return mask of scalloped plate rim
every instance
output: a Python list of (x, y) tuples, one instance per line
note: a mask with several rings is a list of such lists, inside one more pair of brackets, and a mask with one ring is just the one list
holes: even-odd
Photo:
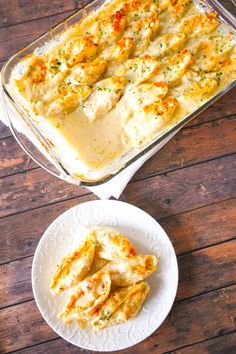
[[(143, 341), (153, 334), (161, 325), (165, 320), (169, 313), (173, 305), (176, 296), (178, 285), (179, 276), (178, 271), (178, 264), (174, 248), (168, 236), (164, 230), (156, 220), (149, 214), (143, 210), (133, 205), (126, 202), (115, 200), (94, 200), (81, 203), (68, 209), (58, 216), (47, 228), (40, 239), (35, 251), (32, 263), (31, 278), (33, 293), (36, 304), (42, 316), (46, 322), (52, 329), (56, 333), (62, 338), (68, 342), (76, 346), (84, 349), (102, 352), (114, 351), (123, 350), (135, 345)], [(43, 243), (47, 238), (48, 233), (52, 231), (57, 224), (60, 219), (65, 217), (68, 213), (69, 216), (75, 210), (89, 206), (101, 204), (114, 205), (115, 202), (115, 205), (122, 204), (132, 208), (138, 212), (142, 212), (144, 216), (156, 223), (156, 227), (162, 232), (162, 236), (169, 245), (172, 252), (172, 258), (174, 273), (174, 280), (175, 284), (171, 294), (171, 300), (169, 304), (168, 309), (165, 313), (157, 327), (152, 330), (145, 336), (139, 340), (135, 341), (131, 344), (123, 346), (121, 345), (117, 348), (105, 348), (94, 347), (94, 345), (88, 346), (90, 345), (85, 346), (70, 339), (65, 335), (57, 330), (52, 324), (48, 318), (45, 314), (40, 304), (40, 297), (35, 287), (35, 283), (36, 265), (37, 260), (38, 252)], [(118, 326), (110, 327), (109, 330), (119, 327), (124, 326), (128, 323), (132, 322), (135, 323), (139, 315), (139, 313), (134, 319), (127, 322)], [(95, 333), (104, 333), (107, 329)], [(141, 309), (140, 313), (143, 311)], [(131, 237), (127, 235), (129, 238)], [(49, 289), (48, 292), (50, 294)]]

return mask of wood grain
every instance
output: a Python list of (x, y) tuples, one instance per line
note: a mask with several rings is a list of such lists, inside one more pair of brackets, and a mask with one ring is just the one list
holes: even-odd
[(75, 12), (73, 11), (69, 11), (59, 14), (53, 15), (48, 17), (37, 19), (36, 20), (18, 24), (13, 26), (0, 28), (0, 42), (1, 46), (0, 55), (0, 61), (8, 60), (11, 56), (29, 44), (34, 40), (57, 24), (62, 21), (69, 16)]
[[(236, 152), (236, 148), (235, 144), (236, 138), (236, 116), (228, 118), (223, 118), (213, 122), (206, 123), (192, 127), (185, 128), (178, 133), (175, 137), (147, 162), (133, 178), (135, 180), (156, 174), (165, 172), (184, 167), (204, 161), (230, 154)], [(10, 174), (17, 173), (29, 170), (39, 166), (29, 158), (27, 154), (23, 151), (13, 137), (0, 140), (0, 147), (3, 157), (2, 167), (0, 173), (0, 178)], [(207, 149), (210, 144), (211, 149)]]
[(1, 162), (0, 177), (5, 177), (5, 176), (26, 171), (30, 169), (39, 167), (24, 151), (19, 145), (13, 136), (3, 139), (0, 140)]
[[(233, 284), (236, 278), (236, 239), (226, 243), (214, 246), (201, 250), (189, 253), (178, 257), (179, 271), (180, 276), (177, 297), (178, 301), (183, 299), (214, 290), (216, 288), (221, 288)], [(32, 257), (29, 257), (6, 264), (0, 265), (0, 271), (2, 276), (2, 280), (0, 284), (0, 304), (0, 308), (9, 306), (20, 302), (24, 302), (33, 298), (31, 287), (31, 271)]]
[(32, 257), (28, 257), (30, 258), (25, 258), (14, 262), (6, 263), (0, 266), (1, 272), (0, 295), (0, 309), (7, 306), (28, 300), (33, 298), (31, 283), (31, 275)]
[(28, 172), (7, 177), (0, 180), (2, 191), (3, 189), (2, 198), (2, 211), (1, 216), (6, 216), (18, 212), (26, 210), (30, 208), (34, 208), (57, 202), (77, 196), (88, 194), (88, 190), (83, 187), (70, 184), (59, 179), (41, 169), (36, 169)]
[[(204, 295), (195, 297), (192, 299), (176, 303), (165, 323), (150, 337), (146, 341), (141, 343), (138, 349), (140, 353), (145, 352), (147, 347), (151, 353), (160, 354), (167, 351), (196, 342), (211, 338), (223, 333), (226, 333), (235, 330), (235, 323), (234, 319), (236, 308), (235, 302), (236, 298), (236, 285), (229, 287), (214, 291)], [(134, 354), (137, 352), (137, 346), (125, 351), (125, 353)], [(209, 309), (211, 309), (209, 322), (205, 319), (209, 316)]]
[[(236, 155), (232, 155), (205, 163), (157, 176), (145, 179), (144, 181), (138, 181), (129, 184), (121, 198), (142, 208), (158, 218), (181, 212), (234, 197), (236, 193), (235, 185), (236, 181), (235, 169), (236, 163)], [(32, 208), (36, 208), (51, 204), (71, 198), (87, 194), (88, 190), (84, 187), (72, 185), (56, 178), (41, 169), (37, 169), (24, 173), (15, 175), (1, 179), (2, 197), (2, 217), (18, 212), (22, 212)]]
[[(232, 199), (184, 213), (175, 215), (159, 220), (159, 221), (169, 235), (177, 253), (178, 254), (188, 252), (230, 239), (235, 236), (236, 224), (235, 212), (236, 208), (236, 199)], [(87, 201), (97, 199), (93, 194), (88, 196), (80, 197), (56, 204), (24, 213), (24, 217), (20, 214), (14, 215), (0, 220), (1, 235), (0, 242), (0, 258), (2, 263), (11, 261), (32, 255), (43, 233), (53, 220), (65, 211), (74, 206)], [(207, 223), (205, 221), (207, 214)]]
[[(219, 337), (204, 341), (185, 348), (179, 349), (175, 351), (171, 351), (165, 354), (235, 354), (236, 350), (236, 332), (226, 334)], [(25, 354), (29, 353), (36, 354), (45, 354), (45, 351), (49, 350), (51, 354), (61, 354), (68, 353), (72, 354), (83, 353), (89, 353), (89, 351), (85, 351), (81, 349), (77, 348), (61, 339), (56, 339), (46, 344), (37, 345), (33, 348), (26, 349), (18, 351), (21, 354)], [(150, 352), (155, 354), (155, 346), (145, 349), (145, 353)]]
[(178, 300), (193, 296), (202, 293), (233, 284), (236, 278), (236, 239), (225, 243), (183, 255), (178, 257), (179, 273), (179, 284), (177, 296)]
[(139, 207), (149, 213), (156, 218), (161, 218), (178, 213), (180, 213), (234, 197), (236, 192), (236, 177), (235, 172), (236, 160), (236, 156), (232, 155), (205, 163), (160, 175), (132, 183), (130, 183), (120, 198)]
[(82, 4), (83, 0), (78, 1), (70, 0), (65, 1), (61, 0), (53, 0), (49, 1), (41, 0), (34, 1), (22, 0), (19, 2), (15, 0), (10, 0), (1, 2), (1, 6), (0, 10), (1, 14), (1, 22), (0, 27), (5, 27), (35, 19), (48, 16), (59, 13), (76, 9), (78, 4)]
[(5, 309), (0, 311), (0, 335), (1, 339), (0, 346), (0, 352), (3, 353), (22, 348), (33, 343), (38, 343), (44, 339), (42, 338), (49, 339), (57, 337), (57, 334), (48, 326), (43, 318), (39, 312), (36, 305), (34, 301), (29, 302)]
[[(1, 122), (3, 121), (0, 121), (0, 139), (3, 139), (12, 135), (10, 130), (6, 125)], [(1, 120), (1, 116), (0, 118)]]
[(2, 230), (0, 240), (0, 259), (2, 263), (8, 262), (17, 259), (28, 256), (33, 254), (38, 243), (42, 235), (46, 229), (53, 221), (58, 216), (65, 211), (74, 206), (87, 201), (97, 199), (92, 193), (90, 195), (55, 204), (50, 206), (30, 211), (23, 214), (18, 214), (10, 217), (4, 218), (0, 220), (0, 229)]
[(159, 222), (165, 230), (170, 238), (178, 255), (184, 253), (209, 246), (213, 244), (228, 240), (236, 236), (236, 220), (235, 216), (236, 212), (236, 199), (232, 199), (225, 201), (200, 208), (187, 212), (160, 219)]
[(224, 335), (202, 342), (196, 344), (189, 347), (183, 348), (168, 353), (170, 354), (194, 354), (198, 353), (205, 354), (235, 354), (236, 352), (236, 332), (235, 332)]
[[(136, 346), (118, 353), (124, 353), (135, 354), (145, 352), (160, 354), (164, 352), (173, 350), (180, 347), (215, 337), (220, 334), (235, 331), (235, 325), (233, 318), (236, 314), (236, 285), (218, 290), (180, 302), (176, 302), (168, 318), (159, 329), (150, 337)], [(0, 334), (2, 339), (1, 348), (3, 352), (8, 352), (20, 349), (35, 344), (55, 338), (56, 334), (52, 331), (44, 321), (36, 308), (34, 301), (28, 302), (4, 309), (0, 313)], [(76, 353), (81, 351), (79, 348), (69, 345), (64, 341), (60, 340), (44, 344), (34, 348), (30, 348), (30, 353), (66, 353), (65, 348), (69, 348), (71, 353)], [(211, 308), (214, 303), (214, 311), (211, 312), (210, 321), (205, 321), (209, 314), (209, 309)], [(8, 324), (7, 328), (5, 325), (6, 321)]]

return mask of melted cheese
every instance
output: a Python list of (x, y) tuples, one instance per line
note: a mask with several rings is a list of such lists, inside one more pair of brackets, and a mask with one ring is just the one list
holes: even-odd
[(207, 34), (211, 32), (215, 29), (219, 22), (218, 23), (217, 15), (214, 13), (208, 13), (206, 14), (200, 14), (194, 15), (190, 17), (185, 18), (180, 25), (180, 32), (182, 32), (190, 36), (197, 37), (201, 36), (202, 35)]
[(132, 259), (137, 253), (135, 249), (127, 237), (116, 230), (112, 228), (97, 227), (93, 230), (96, 243), (96, 253), (99, 257), (107, 260), (120, 259)]
[(93, 261), (95, 249), (95, 239), (93, 233), (90, 233), (86, 239), (84, 244), (72, 253), (63, 258), (56, 271), (51, 281), (50, 290), (53, 295), (58, 294), (73, 286), (77, 284), (82, 280), (83, 280), (86, 275), (90, 269), (91, 265)]
[(92, 321), (92, 325), (95, 330), (99, 330), (107, 327), (116, 325), (125, 322), (131, 318), (137, 315), (142, 305), (148, 294), (150, 289), (147, 283), (141, 281), (141, 283), (133, 285), (129, 287), (117, 290), (113, 293), (109, 295), (105, 302), (100, 308), (98, 314), (97, 313)]
[(58, 294), (63, 291), (72, 288), (64, 307), (58, 315), (66, 323), (75, 322), (83, 328), (89, 325), (95, 330), (99, 330), (103, 328), (124, 322), (135, 316), (140, 309), (149, 291), (149, 286), (143, 280), (149, 276), (156, 270), (157, 258), (153, 255), (138, 255), (128, 238), (115, 229), (99, 226), (101, 227), (93, 227), (86, 230), (84, 243), (72, 253), (63, 258), (57, 270), (52, 279), (50, 289), (52, 295)]
[(89, 121), (91, 122), (102, 117), (108, 113), (116, 104), (120, 98), (124, 90), (125, 82), (125, 77), (116, 77), (114, 76), (100, 81), (95, 85), (94, 84), (93, 92), (87, 100), (83, 105), (83, 110), (84, 114), (88, 117)]
[(98, 271), (105, 266), (108, 262), (109, 261), (105, 259), (100, 257), (95, 251), (95, 255), (89, 272), (87, 275), (89, 276), (92, 275)]
[(147, 255), (143, 256), (139, 255), (127, 260), (120, 260), (122, 259), (112, 261), (105, 265), (103, 269), (109, 271), (111, 279), (113, 285), (122, 287), (131, 285), (143, 280), (156, 270), (157, 260), (155, 256), (151, 256)]
[(119, 289), (112, 292), (111, 292), (106, 300), (98, 310), (95, 314), (93, 319), (91, 323), (93, 328), (97, 330), (103, 329), (106, 325), (108, 321), (113, 314), (122, 303), (125, 302), (126, 298), (133, 286), (125, 288), (119, 288)]
[(65, 307), (63, 312), (59, 314), (59, 317), (63, 318), (66, 323), (72, 320), (89, 319), (97, 309), (101, 303), (103, 303), (108, 296), (110, 292), (111, 281), (108, 271), (100, 271), (87, 278), (78, 285), (74, 292), (70, 297)]
[(150, 289), (148, 284), (144, 282), (134, 285), (127, 295), (126, 300), (126, 301), (122, 303), (120, 307), (119, 306), (107, 323), (106, 326), (113, 326), (127, 321), (137, 315), (137, 314), (140, 310), (142, 305), (148, 294)]
[(176, 85), (185, 73), (187, 69), (187, 67), (191, 64), (193, 60), (192, 55), (190, 50), (185, 50), (178, 53), (176, 54), (172, 57), (167, 59), (165, 63), (162, 67), (159, 73), (152, 78), (152, 80), (159, 81), (164, 81), (170, 86)]
[(105, 168), (135, 147), (143, 146), (165, 132), (206, 101), (236, 77), (236, 62), (235, 39), (230, 33), (223, 33), (220, 29), (221, 22), (213, 12), (204, 13), (190, 0), (112, 0), (100, 9), (90, 14), (61, 34), (60, 38), (40, 55), (33, 54), (22, 60), (20, 64), (24, 68), (18, 76), (15, 69), (11, 76), (11, 92), (30, 114), (31, 118), (45, 137), (50, 143), (63, 166), (75, 177), (90, 179), (90, 173)]

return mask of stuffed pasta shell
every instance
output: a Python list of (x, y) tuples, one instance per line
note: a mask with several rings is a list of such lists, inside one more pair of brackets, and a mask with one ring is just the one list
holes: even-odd
[(52, 278), (50, 286), (50, 290), (53, 295), (56, 295), (77, 284), (85, 277), (88, 272), (93, 261), (95, 249), (95, 239), (93, 233), (89, 233), (83, 245), (62, 259), (55, 273)]
[(59, 317), (63, 318), (65, 322), (69, 322), (73, 320), (89, 320), (96, 311), (102, 302), (103, 303), (110, 293), (111, 281), (110, 277), (109, 272), (105, 270), (101, 270), (79, 283), (74, 292), (70, 297), (63, 311), (59, 315)]
[(149, 285), (145, 281), (137, 284), (130, 286), (126, 288), (121, 288), (113, 292), (109, 296), (99, 309), (98, 313), (96, 313), (91, 323), (94, 330), (99, 330), (108, 327), (123, 323), (127, 321), (131, 318), (137, 315), (142, 305), (148, 294), (150, 289)]

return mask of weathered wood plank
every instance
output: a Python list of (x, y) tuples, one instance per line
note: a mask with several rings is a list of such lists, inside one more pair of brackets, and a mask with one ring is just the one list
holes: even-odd
[[(235, 144), (236, 138), (236, 114), (235, 117), (218, 119), (217, 122), (204, 123), (204, 124), (189, 128), (185, 128), (178, 133), (165, 147), (151, 158), (134, 177), (135, 180), (149, 176), (153, 174), (167, 172), (180, 167), (184, 167), (204, 161), (236, 152), (236, 148)], [(0, 174), (0, 178), (9, 174), (18, 173), (38, 166), (28, 156), (20, 147), (13, 137), (0, 140), (0, 148), (3, 155), (3, 160)]]
[(24, 213), (1, 219), (0, 222), (1, 235), (0, 240), (0, 257), (1, 263), (7, 262), (27, 256), (32, 255), (43, 233), (52, 222), (56, 218), (65, 211), (74, 206), (87, 201), (98, 199), (92, 194), (86, 196), (69, 200), (65, 202), (55, 204), (47, 207), (41, 208)]
[(39, 167), (38, 166), (24, 151), (19, 145), (13, 136), (3, 139), (0, 140), (1, 162), (0, 177), (4, 177), (10, 174), (13, 174), (23, 172), (33, 168)]
[[(233, 318), (235, 315), (236, 307), (235, 303), (236, 289), (236, 285), (230, 287), (212, 292), (208, 294), (196, 297), (190, 300), (182, 301), (176, 304), (164, 324), (150, 337), (145, 341), (141, 343), (138, 347), (140, 353), (145, 352), (146, 348), (150, 349), (149, 351), (156, 354), (160, 354), (167, 351), (196, 342), (215, 337), (220, 334), (230, 332), (235, 329), (235, 325)], [(136, 353), (137, 349), (134, 347), (124, 352), (131, 354)]]
[(234, 1), (230, 0), (222, 0), (221, 3), (229, 12), (235, 16), (236, 16), (236, 7)]
[(198, 353), (205, 354), (235, 354), (236, 352), (236, 332), (235, 332), (224, 335), (205, 341), (198, 343), (194, 345), (183, 348), (170, 352), (168, 353), (171, 354), (194, 354)]
[[(214, 203), (234, 197), (236, 193), (235, 187), (236, 179), (235, 171), (236, 159), (236, 155), (231, 155), (212, 161), (150, 178), (140, 181), (130, 183), (127, 187), (121, 198), (126, 201), (134, 204), (155, 215), (159, 218), (197, 208), (205, 205)], [(36, 169), (28, 172), (7, 177), (1, 179), (2, 197), (2, 217), (34, 208), (40, 207), (74, 197), (80, 196), (89, 192), (83, 187), (75, 186), (60, 180), (47, 173), (41, 169)]]
[[(211, 339), (180, 349), (173, 351), (167, 353), (169, 354), (235, 354), (236, 350), (236, 331), (231, 333), (227, 334)], [(48, 349), (50, 352), (50, 354), (64, 354), (66, 351), (72, 354), (76, 354), (80, 352), (85, 352), (60, 338), (44, 344), (38, 345), (33, 348), (25, 349), (19, 351), (20, 354), (26, 353), (39, 354), (44, 354)], [(155, 353), (154, 349), (152, 346), (149, 350), (151, 353)], [(138, 351), (138, 345), (137, 348), (137, 353)]]
[[(201, 248), (230, 239), (235, 236), (236, 224), (235, 212), (236, 210), (236, 199), (232, 199), (184, 213), (175, 215), (162, 219), (159, 221), (169, 235), (177, 253), (178, 254)], [(24, 213), (11, 216), (0, 220), (1, 235), (0, 242), (0, 257), (1, 263), (7, 262), (32, 255), (44, 231), (53, 220), (65, 211), (74, 206), (87, 201), (96, 199), (95, 195), (89, 195), (83, 197), (77, 198), (49, 206)], [(158, 218), (158, 209), (155, 217)], [(207, 214), (207, 223), (205, 221)]]
[(83, 187), (70, 184), (59, 179), (48, 173), (42, 169), (37, 169), (24, 173), (2, 178), (0, 181), (2, 191), (2, 202), (1, 200), (2, 209), (1, 216), (5, 216), (14, 213), (32, 208), (43, 206), (49, 202), (50, 204), (81, 195), (88, 194), (88, 190)]
[(236, 192), (235, 188), (236, 182), (235, 170), (236, 162), (236, 156), (232, 155), (205, 163), (179, 170), (132, 183), (130, 183), (122, 195), (121, 199), (131, 203), (143, 209), (156, 218), (162, 218), (176, 213), (180, 213), (231, 198), (233, 198)]
[(235, 216), (236, 212), (236, 199), (231, 199), (226, 201), (225, 201), (180, 214), (175, 215), (159, 220), (159, 222), (165, 230), (169, 236), (178, 255), (179, 254), (206, 247), (215, 243), (219, 243), (235, 237), (236, 233), (236, 220)]
[(0, 296), (0, 309), (7, 306), (28, 300), (33, 298), (33, 295), (31, 285), (31, 275), (32, 257), (28, 257), (30, 258), (25, 258), (17, 261), (8, 263), (0, 266), (1, 271)]
[(55, 15), (48, 17), (42, 18), (8, 27), (0, 28), (0, 42), (1, 46), (0, 55), (0, 61), (7, 60), (14, 54), (29, 44), (38, 37), (46, 32), (54, 26), (75, 12), (73, 11), (70, 11)]
[(49, 1), (41, 0), (36, 1), (24, 0), (19, 3), (18, 1), (14, 0), (7, 1), (1, 2), (1, 10), (0, 8), (1, 16), (1, 22), (0, 27), (4, 27), (27, 21), (52, 15), (72, 10), (74, 10), (83, 3), (83, 0), (78, 1), (70, 0), (65, 1), (61, 0), (53, 0)]
[(57, 13), (46, 17), (33, 19), (26, 22), (20, 23), (6, 27), (0, 27), (0, 42), (2, 47), (8, 45), (5, 41), (12, 41), (17, 38), (23, 38), (27, 36), (32, 36), (33, 39), (37, 38), (40, 35), (44, 33), (71, 15), (82, 6), (82, 1), (80, 6), (78, 5), (77, 9), (71, 10), (61, 13)]
[(47, 325), (43, 318), (40, 314), (34, 301), (32, 301), (22, 304), (0, 311), (0, 335), (1, 341), (0, 345), (1, 353), (5, 353), (19, 348), (23, 348), (28, 345), (41, 342), (41, 341), (49, 339), (56, 338), (57, 334)]
[[(236, 285), (214, 291), (210, 293), (195, 297), (191, 299), (175, 303), (171, 312), (164, 324), (150, 337), (136, 346), (122, 352), (132, 354), (139, 352), (147, 352), (158, 354), (183, 346), (215, 337), (220, 334), (231, 332), (235, 329), (235, 324), (232, 319), (236, 314)], [(55, 338), (56, 336), (44, 321), (37, 310), (34, 300), (26, 303), (20, 304), (0, 311), (0, 333), (2, 340), (1, 348), (3, 352), (7, 352), (12, 351)], [(40, 353), (65, 353), (69, 348), (71, 353), (79, 352), (78, 348), (68, 345), (64, 340), (59, 340), (43, 344), (21, 352)], [(8, 326), (4, 325), (8, 322)]]
[[(219, 288), (225, 287), (235, 282), (236, 276), (236, 240), (232, 240), (225, 243), (207, 248), (203, 250), (197, 251), (178, 257), (180, 279), (179, 280), (179, 287), (177, 295), (178, 300), (190, 297)], [(0, 308), (9, 306), (20, 302), (24, 302), (33, 298), (31, 287), (31, 271), (32, 257), (28, 257), (23, 259), (8, 263), (0, 266), (1, 279), (0, 288)]]
[[(138, 206), (151, 213), (156, 218), (166, 217), (172, 215), (231, 198), (235, 196), (235, 166), (236, 162), (235, 155), (234, 155), (172, 172), (129, 184), (122, 197), (125, 200)], [(23, 174), (7, 177), (1, 180), (2, 188), (2, 215), (9, 215), (15, 211), (17, 212), (27, 210), (27, 208), (38, 207), (49, 204), (76, 196), (82, 195), (82, 191), (88, 191), (80, 187), (74, 186), (54, 178), (40, 169)], [(147, 199), (151, 202), (146, 203)]]
[[(3, 138), (4, 138), (8, 137), (12, 135), (10, 129), (4, 124), (0, 121), (0, 139)], [(1, 116), (0, 118), (1, 120)]]
[(180, 276), (179, 281), (179, 286), (177, 296), (178, 300), (194, 296), (198, 294), (213, 290), (214, 289), (224, 287), (233, 284), (236, 279), (236, 240), (232, 240), (221, 244), (183, 255), (178, 257), (179, 273)]

